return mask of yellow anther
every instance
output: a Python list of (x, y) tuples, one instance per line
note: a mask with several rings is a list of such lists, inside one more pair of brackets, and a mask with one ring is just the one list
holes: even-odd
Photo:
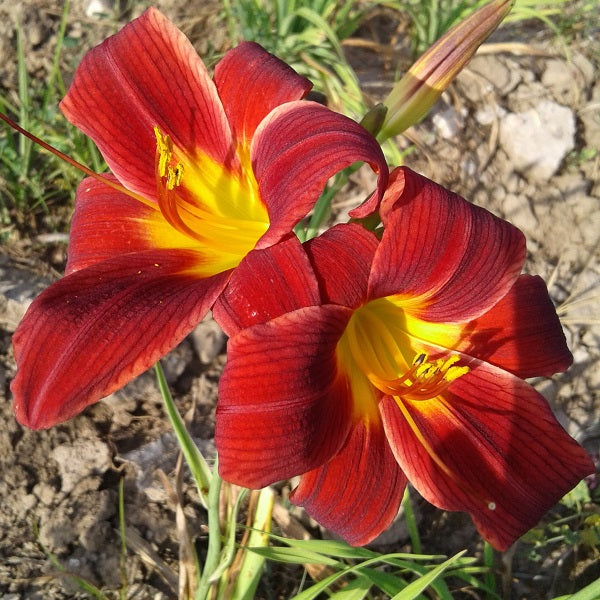
[(181, 180), (183, 175), (183, 167), (179, 162), (176, 166), (168, 165), (166, 169), (166, 186), (167, 190), (173, 190), (176, 186), (180, 185)]
[(414, 358), (411, 368), (394, 380), (377, 377), (374, 373), (369, 375), (369, 379), (373, 385), (386, 394), (416, 400), (425, 400), (433, 398), (446, 390), (452, 381), (469, 372), (469, 366), (452, 366), (461, 359), (459, 355), (453, 355), (428, 362), (428, 357), (424, 352)]
[(458, 367), (452, 367), (445, 373), (444, 378), (447, 382), (451, 382), (455, 380), (469, 372), (470, 368), (466, 366), (462, 366)]
[(469, 367), (463, 366), (452, 366), (461, 359), (458, 355), (451, 355), (446, 358), (442, 358), (438, 359), (433, 362), (427, 362), (427, 354), (419, 354), (413, 362), (413, 366), (417, 366), (415, 373), (415, 384), (418, 380), (423, 384), (432, 383), (440, 381), (451, 382), (470, 371)]
[(158, 126), (154, 126), (154, 131), (156, 139), (158, 158), (157, 170), (160, 177), (164, 177), (168, 172), (167, 168), (172, 159), (173, 149), (171, 138), (167, 135), (163, 135)]
[(154, 126), (154, 131), (156, 139), (157, 153), (157, 164), (156, 168), (158, 177), (166, 179), (165, 185), (167, 190), (171, 190), (180, 185), (183, 175), (183, 165), (180, 163), (174, 163), (173, 156), (173, 145), (170, 136), (162, 133), (158, 126)]

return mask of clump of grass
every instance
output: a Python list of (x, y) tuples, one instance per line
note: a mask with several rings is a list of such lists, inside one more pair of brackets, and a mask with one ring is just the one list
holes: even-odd
[[(17, 134), (7, 124), (0, 128), (0, 163), (3, 167), (0, 171), (0, 222), (3, 226), (2, 234), (5, 239), (26, 223), (31, 224), (31, 216), (40, 213), (48, 213), (50, 205), (70, 205), (76, 188), (82, 178), (81, 173), (57, 157), (40, 148), (27, 139)], [(82, 163), (90, 165), (94, 170), (103, 170), (105, 165), (93, 142), (64, 119), (58, 109), (59, 100), (66, 93), (59, 67), (61, 54), (63, 50), (69, 5), (65, 3), (56, 42), (51, 69), (45, 81), (31, 81), (28, 75), (21, 26), (16, 26), (16, 44), (18, 87), (15, 99), (11, 101), (6, 90), (0, 94), (0, 109), (33, 134)]]
[[(415, 56), (421, 54), (455, 24), (464, 19), (485, 4), (489, 0), (385, 0), (382, 4), (408, 14), (411, 20), (412, 48)], [(558, 36), (562, 36), (560, 27), (552, 20), (564, 12), (566, 6), (570, 4), (569, 0), (514, 0), (514, 5), (510, 13), (504, 20), (503, 25), (535, 19), (540, 20)]]
[(354, 33), (365, 16), (369, 3), (358, 3), (354, 0), (337, 1), (333, 0), (276, 0), (272, 2), (265, 0), (225, 0), (224, 4), (230, 38), (235, 42), (242, 39), (255, 41), (289, 64), (299, 73), (312, 81), (316, 90), (324, 94), (332, 108), (354, 118), (360, 118), (366, 113), (367, 109), (356, 75), (346, 60), (340, 43)]

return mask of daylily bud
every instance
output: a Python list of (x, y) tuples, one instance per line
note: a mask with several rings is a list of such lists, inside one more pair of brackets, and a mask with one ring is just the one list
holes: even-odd
[(409, 70), (395, 86), (384, 103), (388, 111), (379, 136), (379, 142), (402, 132), (422, 119), (429, 111), (435, 102), (455, 77), (471, 58), (482, 43), (496, 28), (511, 9), (515, 0), (492, 0), (452, 28), (436, 42), (413, 64)]

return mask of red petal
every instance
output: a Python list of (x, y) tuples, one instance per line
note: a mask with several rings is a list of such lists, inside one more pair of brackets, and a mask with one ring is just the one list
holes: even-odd
[(327, 464), (302, 476), (298, 487), (292, 493), (289, 500), (303, 507), (313, 518), (351, 544), (356, 546), (367, 544), (388, 527), (397, 514), (406, 483), (406, 479), (393, 456), (380, 423), (365, 424), (361, 421), (355, 425), (343, 449)]
[(301, 99), (310, 91), (312, 84), (306, 79), (297, 74), (290, 66), (269, 53), (256, 43), (244, 42), (228, 52), (215, 67), (214, 80), (234, 135), (239, 142), (248, 145), (258, 125), (272, 109), (286, 102)]
[(441, 509), (469, 511), (481, 535), (499, 550), (504, 550), (531, 527), (568, 491), (581, 479), (594, 471), (594, 465), (583, 449), (560, 427), (544, 399), (528, 384), (494, 367), (473, 363), (471, 372), (454, 381), (449, 391), (442, 397), (424, 401), (403, 401), (410, 423), (392, 398), (387, 396), (380, 405), (388, 438), (396, 458), (411, 482), (424, 497)]
[[(257, 247), (266, 247), (289, 232), (297, 222), (309, 212), (321, 193), (328, 179), (338, 171), (358, 161), (365, 161), (379, 174), (378, 189), (381, 194), (386, 184), (388, 171), (381, 148), (374, 138), (355, 122), (316, 103), (303, 101), (288, 103), (273, 110), (263, 121), (257, 130), (252, 143), (251, 154), (253, 167), (262, 197), (268, 210), (271, 224), (268, 232), (260, 239)], [(379, 193), (369, 201), (370, 211), (375, 210), (379, 197)]]
[[(159, 247), (183, 248), (198, 245), (194, 241), (178, 232), (167, 223), (158, 209), (153, 209), (127, 195), (116, 191), (92, 178), (85, 178), (78, 187), (71, 229), (69, 247), (69, 257), (66, 272), (68, 274), (106, 259), (133, 252), (141, 252)], [(114, 179), (108, 174), (107, 178)]]
[(249, 253), (233, 272), (228, 286), (218, 299), (213, 309), (213, 316), (226, 333), (231, 336), (243, 328), (259, 323), (263, 323), (283, 314), (303, 307), (320, 304), (319, 289), (308, 259), (298, 239), (294, 236), (264, 250), (256, 250)]
[(202, 62), (185, 36), (156, 9), (150, 8), (142, 16), (128, 24), (118, 33), (87, 53), (77, 70), (71, 88), (60, 106), (66, 117), (95, 141), (111, 169), (125, 186), (149, 198), (156, 199), (155, 157), (157, 141), (152, 127), (157, 126), (172, 138), (174, 145), (193, 154), (197, 149), (223, 164), (232, 150), (232, 137), (215, 86)]
[(271, 483), (307, 472), (329, 461), (342, 447), (350, 429), (351, 399), (348, 395), (346, 380), (338, 375), (335, 348), (350, 315), (347, 309), (329, 306), (303, 308), (270, 321), (243, 330), (229, 341), (227, 363), (220, 381), (215, 437), (221, 475), (225, 480), (248, 488), (260, 488)]
[(396, 294), (423, 299), (422, 306), (414, 311), (413, 316), (432, 322), (459, 322), (474, 319), (487, 311), (507, 293), (520, 273), (525, 257), (525, 241), (520, 231), (505, 221), (494, 216), (486, 210), (469, 203), (457, 195), (402, 166), (392, 173), (383, 203), (385, 229), (381, 244), (374, 261), (369, 285), (371, 297), (376, 298)]
[(189, 274), (201, 258), (192, 251), (156, 251), (127, 255), (104, 261), (65, 277), (46, 290), (33, 302), (13, 337), (13, 342), (18, 371), (11, 385), (17, 419), (23, 424), (33, 428), (45, 428), (73, 417), (90, 404), (111, 393), (147, 369), (183, 339), (204, 316), (227, 281), (228, 272), (205, 280)]
[(324, 303), (332, 303), (354, 308), (363, 303), (367, 295), (367, 286), (372, 260), (378, 245), (378, 241), (375, 235), (361, 226), (354, 224), (341, 224), (330, 229), (321, 235), (304, 244), (306, 250), (318, 279)]
[(467, 326), (466, 331), (472, 330), (456, 349), (500, 367), (522, 378), (538, 376), (550, 376), (557, 372), (566, 370), (572, 362), (572, 356), (567, 346), (562, 328), (544, 282), (539, 276), (521, 275), (507, 295), (499, 301), (497, 305)]

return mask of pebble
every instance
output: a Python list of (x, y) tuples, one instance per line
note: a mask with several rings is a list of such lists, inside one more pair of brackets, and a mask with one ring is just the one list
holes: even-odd
[(435, 111), (432, 116), (432, 121), (436, 133), (441, 137), (448, 140), (456, 138), (460, 131), (464, 128), (465, 118), (467, 113), (465, 108), (458, 112), (453, 106), (447, 106)]
[(522, 173), (531, 181), (544, 181), (553, 176), (566, 156), (575, 146), (575, 119), (572, 110), (549, 100), (542, 100), (533, 108), (521, 113), (509, 113), (500, 120), (500, 144), (517, 170)]
[(114, 10), (114, 3), (110, 0), (91, 0), (86, 6), (85, 13), (88, 18), (97, 18), (112, 14)]
[(578, 70), (573, 64), (561, 59), (551, 59), (546, 62), (546, 67), (541, 77), (541, 82), (552, 94), (555, 100), (561, 103), (572, 103), (578, 100), (580, 93), (581, 76), (579, 76)]

